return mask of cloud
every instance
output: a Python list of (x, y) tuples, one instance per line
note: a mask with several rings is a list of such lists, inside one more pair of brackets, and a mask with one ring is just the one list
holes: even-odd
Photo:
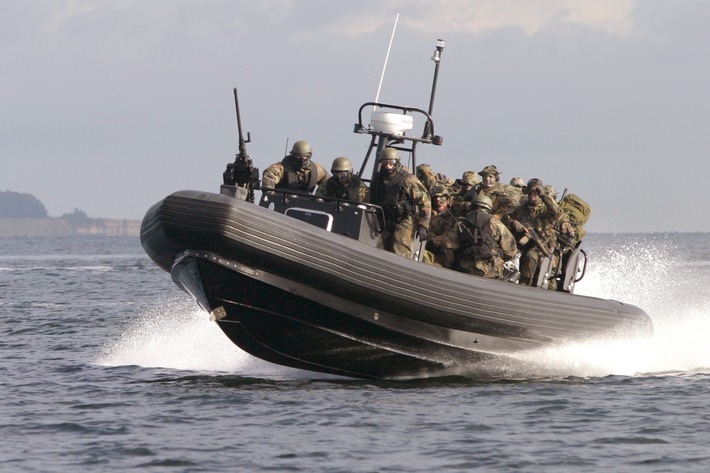
[(391, 27), (397, 12), (401, 12), (400, 23), (418, 31), (452, 31), (474, 35), (505, 28), (520, 28), (526, 35), (531, 36), (549, 28), (565, 24), (577, 25), (623, 37), (631, 35), (634, 25), (631, 16), (636, 6), (636, 0), (477, 0), (447, 0), (432, 2), (414, 2), (402, 0), (394, 0), (387, 2), (377, 2), (355, 15), (344, 15), (339, 21), (324, 28), (324, 32), (347, 37), (354, 37), (372, 32), (383, 26)]

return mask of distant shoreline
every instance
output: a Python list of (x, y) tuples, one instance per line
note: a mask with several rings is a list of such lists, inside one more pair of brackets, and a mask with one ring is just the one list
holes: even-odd
[(108, 236), (139, 236), (141, 220), (90, 218), (86, 219), (66, 218), (49, 218), (0, 218), (0, 237), (68, 236), (85, 235)]

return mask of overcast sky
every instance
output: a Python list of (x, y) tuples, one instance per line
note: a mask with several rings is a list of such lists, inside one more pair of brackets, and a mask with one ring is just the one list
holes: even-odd
[(379, 101), (427, 109), (434, 67), (430, 59), (438, 38), (446, 39), (434, 108), (435, 131), (444, 137), (444, 147), (420, 146), (417, 159), (452, 177), (495, 163), (505, 180), (534, 177), (581, 196), (593, 206), (589, 232), (710, 231), (707, 196), (710, 162), (710, 1), (637, 0), (463, 0), (411, 1), (381, 0), (346, 2), (328, 0), (190, 1), (82, 1), (0, 0), (0, 189), (34, 194), (55, 218), (79, 208), (92, 217), (141, 219), (150, 206), (175, 190), (192, 189), (219, 192), (223, 171), (238, 149), (232, 88), (238, 87), (244, 132), (252, 133), (248, 150), (260, 170), (283, 157), (287, 141), (310, 140), (315, 160), (329, 166), (335, 156), (350, 156), (358, 166), (367, 149), (368, 137), (351, 132), (361, 104), (375, 99), (396, 15), (400, 14)]

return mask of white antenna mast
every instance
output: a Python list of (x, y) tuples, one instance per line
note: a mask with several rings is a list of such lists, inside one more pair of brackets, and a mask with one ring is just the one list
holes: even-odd
[[(388, 61), (389, 56), (393, 41), (398, 21), (399, 17), (399, 11), (397, 13), (392, 33), (387, 51), (382, 73), (378, 87), (375, 102), (379, 102), (379, 97)], [(373, 107), (373, 111), (376, 110), (376, 106)]]

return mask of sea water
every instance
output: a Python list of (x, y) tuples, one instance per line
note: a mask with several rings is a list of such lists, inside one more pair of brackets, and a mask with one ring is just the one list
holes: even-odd
[(145, 255), (137, 238), (72, 237), (56, 238), (0, 238), (0, 471), (164, 471), (189, 472), (242, 471), (366, 472), (487, 471), (630, 472), (710, 472), (710, 410), (710, 234), (671, 234), (591, 234), (584, 243), (590, 262), (576, 293), (614, 299), (640, 306), (652, 316), (656, 331), (651, 339), (599, 340), (522, 353), (514, 363), (495, 367), (493, 377), (426, 379), (403, 382), (377, 382), (347, 379), (279, 367), (251, 357), (232, 345), (213, 322)]

